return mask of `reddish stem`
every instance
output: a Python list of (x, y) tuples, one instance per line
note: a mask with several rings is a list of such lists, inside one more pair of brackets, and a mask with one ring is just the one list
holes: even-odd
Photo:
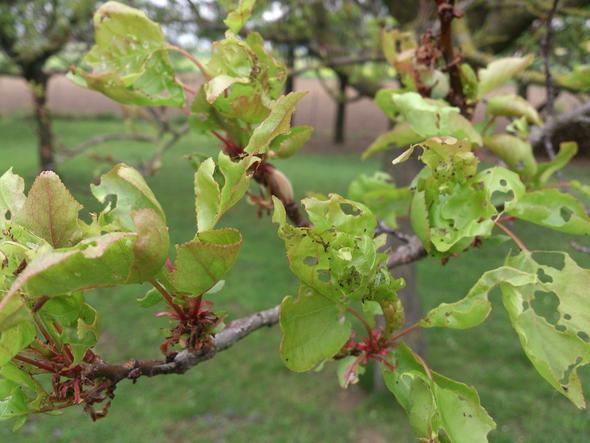
[(20, 355), (16, 355), (13, 359), (29, 364), (38, 368), (46, 371), (52, 373), (54, 372), (54, 368), (40, 361), (34, 360), (24, 356)]
[(500, 222), (501, 221), (496, 220), (495, 222), (496, 226), (506, 233), (519, 247), (522, 251), (526, 252), (530, 252), (529, 250), (519, 237), (512, 231)]
[(184, 311), (174, 302), (171, 296), (166, 289), (155, 280), (151, 280), (150, 282), (161, 294), (166, 302), (178, 315), (180, 319), (184, 320), (186, 319)]
[(168, 49), (179, 53), (185, 57), (193, 63), (200, 71), (203, 75), (207, 81), (211, 80), (211, 77), (199, 60), (187, 51), (181, 48), (174, 45), (169, 44)]
[(401, 331), (390, 339), (391, 340), (388, 341), (393, 342), (406, 335), (412, 332), (419, 327), (420, 327), (420, 321), (418, 321), (407, 328)]

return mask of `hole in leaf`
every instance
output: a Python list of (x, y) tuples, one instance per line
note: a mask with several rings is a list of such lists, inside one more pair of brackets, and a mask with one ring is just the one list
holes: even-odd
[(563, 317), (565, 320), (571, 320), (571, 318), (572, 318), (570, 314), (564, 314)]
[(573, 213), (574, 212), (570, 209), (566, 207), (562, 207), (560, 210), (560, 214), (564, 221), (567, 222), (570, 220)]
[(576, 363), (571, 364), (566, 370), (563, 377), (559, 382), (562, 386), (561, 386), (564, 391), (566, 392), (570, 389), (565, 385), (568, 384), (570, 378), (575, 368), (580, 365), (582, 361), (582, 357), (578, 357), (575, 362)]
[(563, 255), (559, 253), (543, 252), (533, 252), (532, 257), (538, 264), (551, 267), (559, 270), (563, 270), (565, 263), (565, 259)]
[(537, 276), (542, 283), (549, 283), (553, 282), (553, 278), (545, 273), (543, 269), (542, 268), (538, 268), (537, 272)]
[(505, 179), (501, 179), (499, 182), (500, 186), (504, 187), (507, 186), (507, 181)]
[(535, 312), (547, 320), (550, 324), (555, 325), (559, 317), (558, 313), (557, 308), (559, 304), (559, 300), (555, 293), (551, 292), (535, 291), (535, 297), (531, 304)]
[(340, 205), (343, 213), (347, 215), (351, 215), (356, 216), (360, 214), (360, 210), (357, 208), (349, 204), (345, 203)]
[(318, 271), (318, 276), (319, 280), (326, 283), (330, 281), (330, 272), (326, 270), (322, 270)]
[(318, 263), (318, 261), (317, 257), (310, 256), (306, 256), (304, 260), (304, 264), (305, 264), (308, 266), (316, 266)]
[(8, 209), (5, 215), (6, 220), (11, 220), (12, 214), (11, 216), (11, 211), (9, 210)]
[(580, 338), (586, 342), (590, 342), (590, 337), (587, 333), (583, 331), (579, 331), (577, 334)]

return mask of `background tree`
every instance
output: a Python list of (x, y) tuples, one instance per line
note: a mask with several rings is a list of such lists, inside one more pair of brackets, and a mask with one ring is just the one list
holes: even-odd
[(0, 2), (0, 48), (11, 63), (28, 83), (31, 93), (38, 133), (40, 166), (42, 170), (55, 170), (55, 145), (50, 116), (47, 106), (47, 89), (51, 73), (47, 68), (48, 60), (60, 53), (69, 42), (83, 29), (87, 30), (96, 2), (92, 0), (60, 0), (44, 1), (38, 0), (25, 2), (14, 0)]

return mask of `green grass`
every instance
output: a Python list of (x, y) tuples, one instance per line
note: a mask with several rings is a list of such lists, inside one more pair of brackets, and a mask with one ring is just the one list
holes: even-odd
[[(284, 368), (278, 357), (279, 329), (258, 330), (238, 345), (183, 375), (140, 379), (137, 384), (122, 382), (108, 417), (93, 424), (80, 408), (68, 409), (62, 417), (36, 416), (15, 436), (6, 425), (0, 429), (0, 441), (25, 442), (303, 442), (414, 441), (404, 415), (390, 394), (366, 391), (357, 386), (344, 392), (338, 386), (333, 365), (327, 365), (321, 373), (295, 374)], [(432, 368), (453, 378), (476, 386), (488, 411), (496, 420), (499, 429), (490, 435), (493, 442), (586, 442), (590, 433), (590, 414), (578, 411), (533, 372), (502, 309), (495, 309), (486, 324), (469, 331), (427, 330), (427, 360)], [(241, 229), (245, 239), (243, 249), (222, 293), (212, 297), (217, 307), (226, 311), (229, 319), (274, 305), (297, 287), (287, 267), (281, 240), (277, 238), (269, 217), (257, 218), (255, 208), (242, 202), (228, 214), (223, 223)], [(103, 334), (98, 349), (105, 359), (116, 362), (131, 358), (159, 358), (160, 330), (167, 322), (153, 317), (153, 310), (140, 309), (133, 299), (143, 294), (147, 288), (136, 286), (98, 291), (87, 298), (101, 314)], [(198, 151), (214, 153), (216, 144), (210, 139), (191, 134), (166, 156), (163, 169), (148, 181), (167, 212), (173, 241), (179, 242), (193, 237), (195, 228), (191, 168), (182, 155)], [(510, 245), (495, 247), (488, 245), (452, 260), (444, 267), (435, 260), (423, 260), (418, 267), (418, 292), (425, 309), (462, 297), (482, 272), (500, 264)], [(360, 162), (356, 156), (309, 154), (278, 164), (289, 175), (301, 197), (304, 190), (345, 193), (349, 181), (358, 173), (377, 170), (378, 162)], [(33, 123), (22, 119), (0, 119), (0, 171), (12, 166), (30, 182), (37, 171)], [(87, 187), (101, 168), (86, 157), (66, 161), (59, 171), (76, 197), (90, 209), (97, 209)], [(56, 121), (56, 129), (68, 146), (90, 135), (120, 131), (123, 125), (113, 120)], [(515, 229), (532, 249), (569, 249), (569, 238), (519, 224)], [(95, 151), (132, 162), (145, 157), (150, 146), (124, 142), (98, 147)], [(584, 386), (590, 389), (590, 371), (583, 370)], [(581, 264), (590, 265), (589, 258), (572, 253)], [(583, 168), (573, 168), (573, 174), (583, 176)], [(498, 295), (494, 293), (493, 302), (499, 308)]]

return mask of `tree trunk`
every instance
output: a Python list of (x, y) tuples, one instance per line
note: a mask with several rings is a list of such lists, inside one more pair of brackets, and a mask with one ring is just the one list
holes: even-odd
[(54, 147), (54, 142), (49, 111), (47, 105), (47, 89), (49, 77), (45, 75), (41, 75), (37, 79), (28, 81), (32, 96), (34, 108), (34, 112), (37, 128), (40, 166), (41, 170), (55, 170)]
[(348, 84), (348, 77), (337, 72), (338, 81), (339, 85), (339, 90), (336, 113), (333, 141), (336, 144), (343, 144), (345, 140), (345, 131), (346, 109), (346, 91)]
[(289, 94), (295, 90), (295, 77), (292, 73), (295, 67), (295, 49), (296, 49), (294, 44), (288, 43), (286, 50), (286, 66), (289, 72), (286, 80), (285, 87), (285, 94)]

